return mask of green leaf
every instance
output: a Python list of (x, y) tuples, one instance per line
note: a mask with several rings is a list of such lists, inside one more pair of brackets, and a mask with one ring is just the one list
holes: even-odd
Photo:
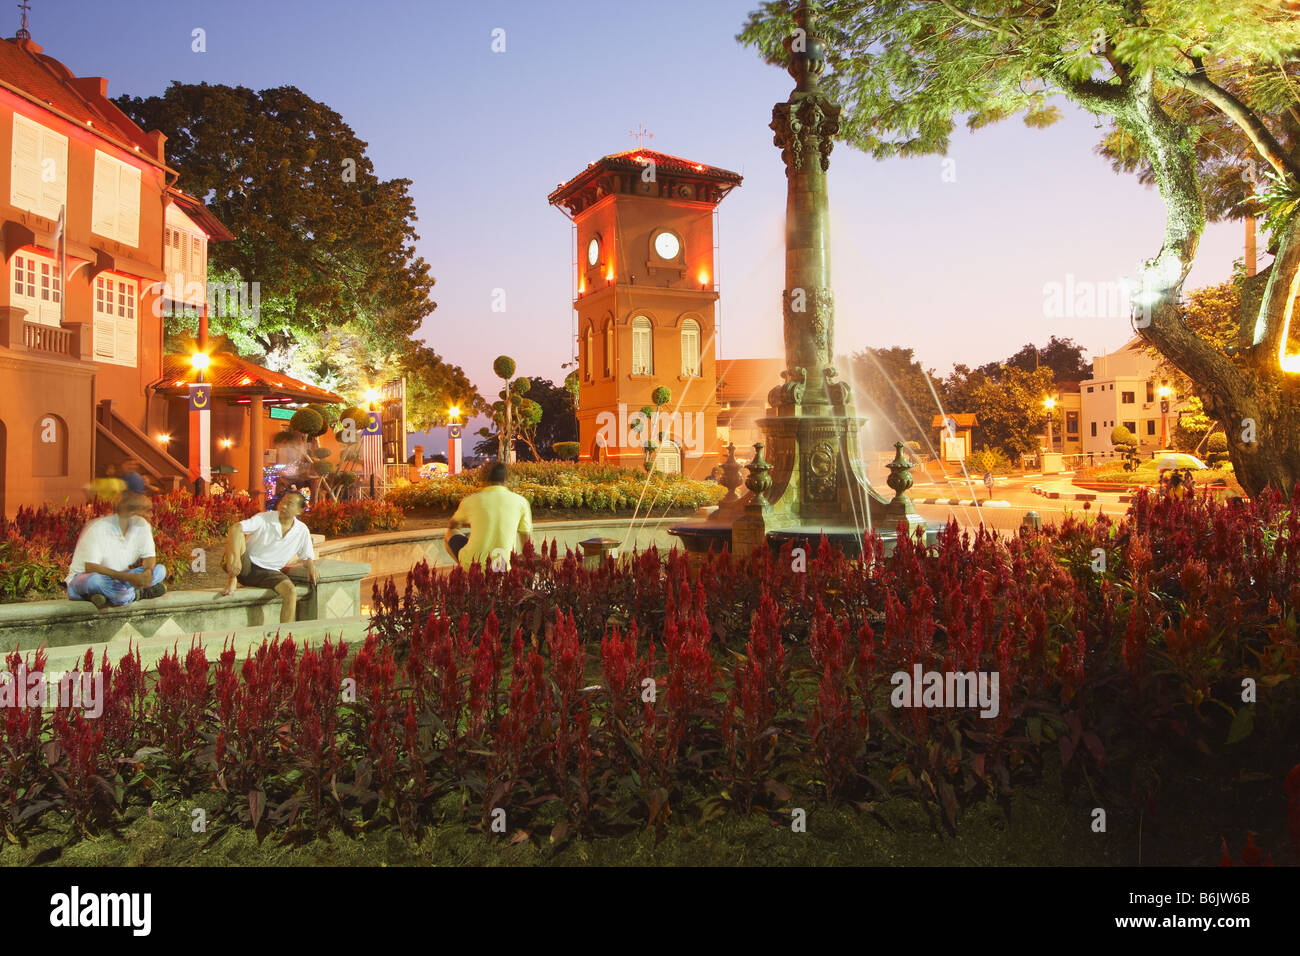
[(1253, 730), (1253, 706), (1243, 706), (1237, 712), (1230, 726), (1226, 743), (1230, 745), (1236, 743), (1250, 735)]

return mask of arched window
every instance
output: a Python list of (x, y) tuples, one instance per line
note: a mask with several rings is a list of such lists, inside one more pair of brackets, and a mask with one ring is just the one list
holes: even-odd
[(694, 319), (687, 319), (682, 323), (681, 340), (681, 353), (682, 363), (681, 374), (685, 377), (700, 377), (700, 326)]
[(670, 440), (666, 440), (657, 448), (654, 464), (654, 469), (668, 474), (681, 474), (681, 452), (677, 445)]
[(50, 412), (37, 419), (34, 427), (33, 438), (32, 473), (34, 477), (65, 477), (68, 473), (68, 439), (67, 426), (62, 418)]
[(632, 327), (633, 363), (632, 373), (638, 375), (646, 375), (653, 374), (654, 366), (653, 360), (652, 327), (650, 320), (645, 315), (640, 315), (633, 318)]
[(594, 378), (593, 365), (594, 360), (593, 347), (593, 329), (589, 324), (585, 333), (584, 352), (584, 357), (583, 366), (586, 380), (590, 381)]
[(612, 319), (607, 319), (604, 328), (604, 375), (607, 377), (612, 377), (614, 364), (614, 329)]

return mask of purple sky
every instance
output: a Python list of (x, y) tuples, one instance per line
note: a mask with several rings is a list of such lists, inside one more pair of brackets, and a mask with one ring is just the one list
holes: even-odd
[[(32, 38), (79, 75), (106, 75), (110, 94), (159, 95), (172, 80), (266, 87), (293, 85), (336, 110), (366, 143), (380, 177), (413, 179), (420, 253), (431, 265), (438, 307), (420, 333), (446, 359), (463, 367), (485, 396), (496, 395), (491, 360), (504, 351), (517, 358), (520, 373), (560, 380), (571, 354), (570, 224), (545, 196), (592, 160), (632, 146), (628, 132), (643, 123), (654, 135), (649, 147), (740, 172), (746, 181), (720, 204), (721, 358), (777, 355), (781, 347), (783, 169), (768, 126), (772, 104), (787, 97), (793, 81), (733, 40), (755, 0), (664, 0), (652, 5), (611, 0), (447, 2), (443, 0), (259, 0), (98, 0), (33, 0)], [(1159, 249), (1164, 210), (1158, 197), (1096, 156), (1094, 119), (1065, 105), (1067, 119), (1048, 130), (1030, 130), (1015, 120), (954, 138), (947, 178), (942, 157), (877, 162), (840, 144), (831, 160), (837, 352), (897, 345), (913, 347), (923, 363), (945, 374), (954, 362), (984, 363), (1055, 334), (1074, 338), (1094, 353), (1119, 347), (1131, 335), (1125, 316), (1045, 318), (1045, 283), (1115, 282)], [(1208, 228), (1188, 287), (1220, 282), (1243, 252), (1243, 226), (1231, 223)], [(205, 28), (207, 52), (191, 52), (191, 30)], [(490, 310), (494, 288), (507, 290), (505, 314)], [(491, 52), (492, 30), (505, 29), (506, 53)], [(12, 37), (18, 12), (10, 9), (0, 27)]]

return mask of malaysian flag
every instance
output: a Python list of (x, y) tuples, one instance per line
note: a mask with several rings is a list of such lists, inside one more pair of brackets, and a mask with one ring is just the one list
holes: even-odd
[(361, 437), (362, 449), (362, 473), (367, 486), (373, 481), (376, 491), (382, 486), (384, 479), (383, 439), (380, 412), (371, 412), (371, 423), (363, 432)]

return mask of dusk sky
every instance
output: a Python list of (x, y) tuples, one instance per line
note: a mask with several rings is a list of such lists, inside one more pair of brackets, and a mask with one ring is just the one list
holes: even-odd
[[(365, 143), (381, 178), (409, 178), (418, 213), (419, 253), (430, 263), (438, 305), (421, 334), (447, 361), (461, 365), (486, 397), (496, 395), (491, 360), (503, 351), (518, 359), (520, 373), (561, 381), (572, 352), (570, 223), (545, 197), (593, 159), (635, 145), (627, 134), (641, 123), (655, 135), (648, 147), (742, 173), (746, 181), (720, 204), (721, 358), (778, 355), (781, 348), (782, 231), (786, 180), (768, 125), (773, 104), (787, 97), (793, 81), (733, 39), (756, 0), (506, 2), (241, 0), (32, 0), (31, 36), (78, 75), (107, 75), (110, 94), (160, 95), (172, 80), (266, 88), (291, 84), (337, 111)], [(1156, 193), (1113, 171), (1093, 150), (1099, 133), (1092, 118), (1064, 104), (1067, 119), (1049, 130), (1028, 130), (1017, 120), (954, 138), (948, 183), (942, 157), (877, 162), (839, 143), (830, 163), (838, 353), (869, 346), (911, 346), (925, 365), (945, 374), (956, 361), (980, 365), (1055, 334), (1075, 338), (1093, 354), (1121, 346), (1130, 335), (1127, 316), (1046, 318), (1045, 283), (1114, 282), (1159, 250), (1164, 209)], [(1208, 228), (1188, 287), (1220, 282), (1243, 253), (1243, 226), (1231, 223)], [(508, 312), (490, 311), (494, 288), (506, 289)], [(191, 52), (191, 30), (206, 29), (206, 53)], [(491, 52), (492, 29), (506, 30), (506, 53)], [(19, 13), (9, 6), (0, 25), (12, 37)]]

